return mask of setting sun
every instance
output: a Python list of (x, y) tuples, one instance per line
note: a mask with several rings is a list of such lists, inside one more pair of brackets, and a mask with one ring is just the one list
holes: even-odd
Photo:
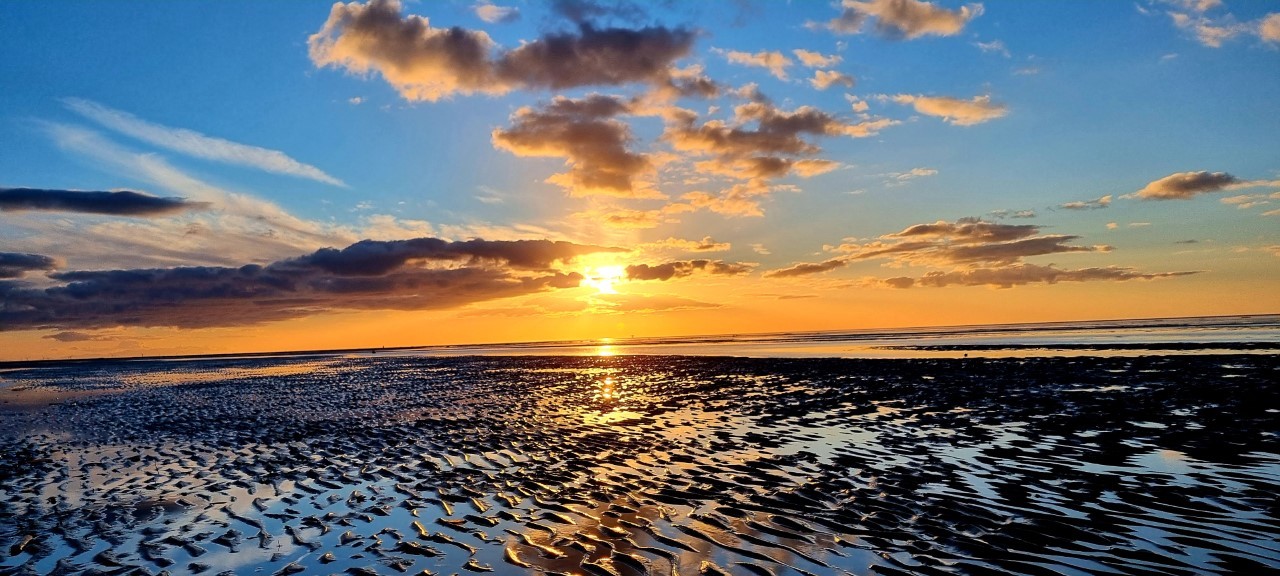
[(617, 292), (614, 285), (625, 278), (625, 270), (623, 266), (617, 265), (611, 265), (609, 266), (600, 266), (588, 269), (583, 273), (584, 279), (580, 285), (590, 287), (597, 289), (597, 294), (616, 294)]

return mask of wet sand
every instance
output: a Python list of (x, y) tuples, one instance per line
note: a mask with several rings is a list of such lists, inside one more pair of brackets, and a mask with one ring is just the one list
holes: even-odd
[(0, 375), (0, 574), (294, 574), (721, 574), (1260, 574), (1280, 571), (1280, 356), (1255, 354), (1105, 358), (853, 360), (793, 360), (695, 357), (334, 357), (112, 362), (12, 370)]

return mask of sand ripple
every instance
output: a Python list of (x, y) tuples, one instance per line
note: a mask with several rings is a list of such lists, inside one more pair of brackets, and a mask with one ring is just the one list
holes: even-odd
[(133, 362), (7, 372), (0, 396), (36, 393), (61, 401), (0, 412), (0, 574), (293, 573), (663, 574), (1259, 574), (1280, 571), (1280, 470), (1276, 355), (986, 360), (763, 360), (685, 357), (224, 359), (204, 362)]

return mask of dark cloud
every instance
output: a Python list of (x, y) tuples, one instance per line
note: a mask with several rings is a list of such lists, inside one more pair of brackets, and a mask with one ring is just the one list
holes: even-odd
[(67, 331), (63, 331), (52, 334), (43, 336), (44, 339), (56, 340), (62, 342), (100, 341), (110, 339), (81, 332)]
[(656, 26), (637, 29), (612, 28), (598, 29), (587, 24), (581, 24), (577, 33), (550, 34), (505, 53), (494, 64), (495, 72), (502, 80), (525, 87), (559, 89), (598, 85), (620, 85), (632, 83), (656, 83), (668, 78), (671, 64), (689, 53), (697, 35), (691, 30)]
[(309, 255), (280, 262), (279, 267), (318, 268), (326, 272), (340, 276), (360, 276), (381, 275), (401, 267), (412, 261), (455, 261), (469, 266), (485, 264), (504, 264), (518, 269), (547, 270), (557, 261), (567, 261), (584, 254), (606, 252), (625, 252), (625, 249), (542, 240), (490, 241), (479, 239), (452, 242), (434, 238), (417, 238), (405, 240), (385, 241), (363, 240), (340, 250), (332, 248), (321, 249)]
[(8, 279), (19, 278), (32, 271), (47, 270), (52, 270), (57, 267), (57, 263), (54, 259), (47, 256), (35, 254), (0, 252), (0, 279)]
[(722, 261), (700, 259), (687, 261), (674, 261), (656, 265), (640, 264), (627, 266), (625, 270), (627, 280), (658, 280), (662, 281), (689, 276), (698, 271), (702, 271), (714, 275), (740, 275), (750, 273), (753, 266), (741, 263), (727, 263)]
[(520, 156), (565, 158), (570, 172), (553, 176), (547, 181), (563, 186), (573, 196), (608, 195), (632, 198), (663, 197), (659, 193), (638, 184), (636, 178), (654, 167), (648, 157), (626, 150), (633, 138), (630, 127), (613, 117), (628, 111), (628, 104), (617, 97), (593, 95), (582, 99), (557, 98), (541, 109), (527, 107), (519, 109), (513, 116), (513, 125), (505, 129), (495, 129), (491, 135), (494, 146)]
[(546, 241), (485, 241), (450, 242), (431, 238), (397, 241), (363, 241), (341, 250), (329, 249), (263, 266), (221, 267), (195, 267), (61, 272), (48, 275), (63, 284), (47, 288), (34, 288), (12, 283), (0, 283), (0, 328), (5, 329), (87, 329), (117, 326), (166, 326), (186, 328), (245, 325), (307, 316), (335, 310), (418, 310), (447, 308), (488, 300), (580, 285), (582, 275), (549, 270), (553, 262), (563, 262), (587, 253), (624, 251), (615, 248)]
[(1099, 267), (1079, 269), (1059, 269), (1052, 266), (1042, 266), (1030, 264), (1020, 264), (1011, 266), (995, 268), (982, 268), (948, 271), (937, 271), (929, 272), (918, 278), (902, 277), (889, 278), (880, 282), (894, 288), (965, 286), (990, 286), (1000, 288), (1039, 283), (1050, 284), (1062, 282), (1111, 281), (1146, 280), (1182, 276), (1199, 273), (1194, 271), (1161, 273), (1143, 273), (1127, 267)]
[[(337, 66), (359, 74), (377, 71), (407, 99), (433, 101), (459, 93), (503, 94), (517, 88), (560, 89), (588, 86), (613, 86), (633, 83), (670, 84), (672, 63), (690, 53), (697, 35), (693, 30), (652, 26), (637, 29), (599, 28), (581, 20), (575, 32), (549, 34), (509, 50), (500, 49), (485, 32), (457, 28), (433, 28), (427, 18), (414, 15), (401, 17), (401, 4), (396, 0), (373, 0), (367, 4), (335, 3), (323, 28), (309, 39), (310, 57), (317, 66)], [(593, 3), (571, 3), (587, 18)]]
[(153, 196), (133, 191), (85, 191), (18, 188), (0, 188), (0, 211), (49, 211), (72, 212), (128, 216), (157, 216), (189, 210), (206, 208), (209, 204), (200, 202), (190, 202), (182, 198)]

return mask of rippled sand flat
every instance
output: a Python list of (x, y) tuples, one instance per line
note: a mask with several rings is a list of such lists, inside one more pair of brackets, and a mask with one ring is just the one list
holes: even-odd
[(484, 358), (356, 357), (107, 363), (9, 371), (0, 379), (0, 574), (158, 573), (535, 574), (1262, 574), (1280, 571), (1280, 391), (1280, 357), (1272, 355), (933, 360), (783, 360), (636, 356)]

